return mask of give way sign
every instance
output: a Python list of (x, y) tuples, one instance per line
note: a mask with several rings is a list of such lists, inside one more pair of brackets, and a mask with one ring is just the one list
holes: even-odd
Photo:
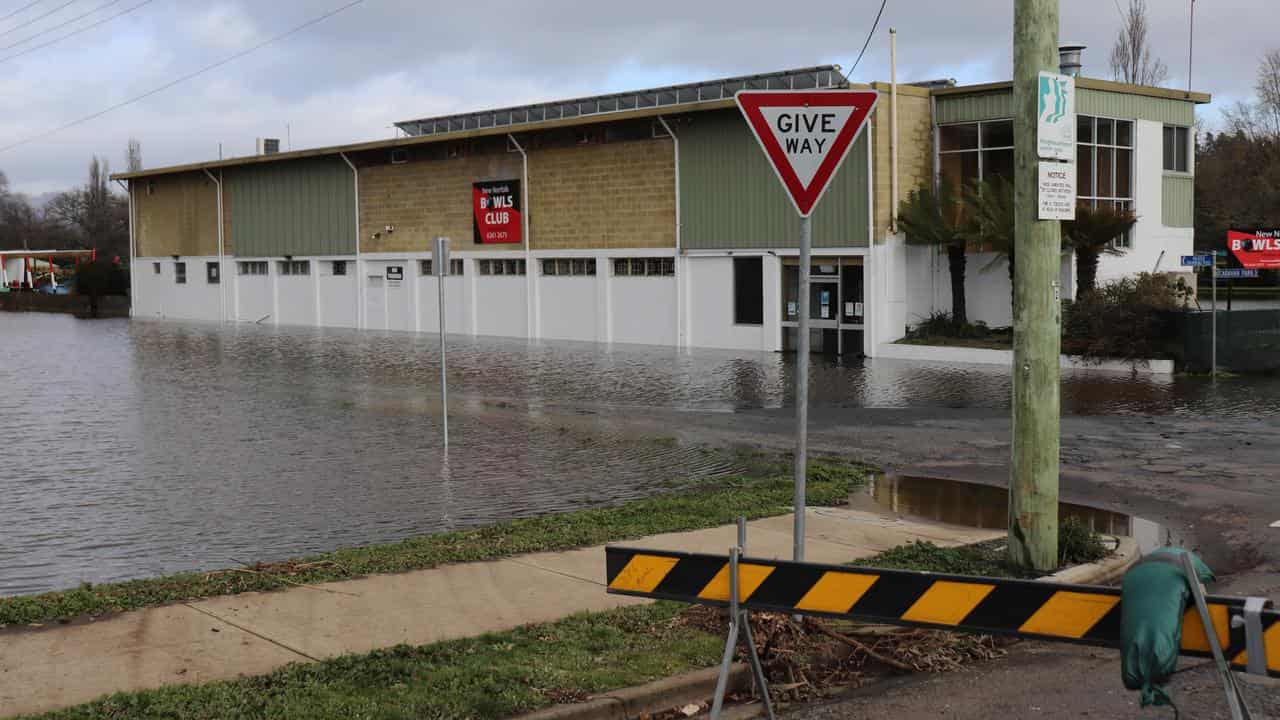
[(869, 118), (878, 98), (878, 92), (840, 90), (765, 91), (743, 90), (735, 94), (736, 102), (800, 215), (805, 218), (810, 215)]

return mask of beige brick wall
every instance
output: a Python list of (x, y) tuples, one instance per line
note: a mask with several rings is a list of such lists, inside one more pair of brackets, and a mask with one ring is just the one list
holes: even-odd
[[(900, 85), (898, 99), (898, 135), (899, 201), (905, 199), (908, 193), (932, 178), (933, 135), (930, 97), (923, 89)], [(874, 178), (875, 236), (880, 240), (887, 234), (891, 218), (896, 209), (891, 207), (890, 130), (891, 105), (888, 85), (878, 82), (875, 87), (881, 92), (874, 117), (873, 152)]]
[[(139, 257), (188, 256), (216, 256), (218, 251), (216, 185), (202, 173), (182, 173), (134, 181), (135, 227), (136, 250)], [(148, 194), (149, 185), (154, 189)]]
[(530, 194), (532, 249), (577, 248), (659, 248), (675, 246), (675, 172), (673, 147), (669, 138), (598, 144), (540, 150), (530, 152)]
[[(360, 212), (361, 252), (422, 252), (431, 250), (432, 239), (439, 234), (450, 237), (452, 250), (510, 250), (523, 245), (474, 245), (471, 206), (472, 184), (477, 181), (519, 179), (522, 173), (521, 156), (517, 153), (472, 156), (458, 159), (431, 161), (417, 161), (399, 165), (384, 164), (360, 168)], [(395, 227), (389, 234), (384, 231), (387, 224)]]

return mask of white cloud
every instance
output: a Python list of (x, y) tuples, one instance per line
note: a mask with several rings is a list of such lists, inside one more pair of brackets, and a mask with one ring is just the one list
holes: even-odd
[(221, 1), (183, 22), (184, 28), (192, 39), (208, 47), (224, 50), (239, 50), (250, 46), (261, 37), (256, 24), (241, 5)]

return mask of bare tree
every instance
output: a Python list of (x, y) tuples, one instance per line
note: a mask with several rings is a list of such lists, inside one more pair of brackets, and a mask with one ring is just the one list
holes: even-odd
[(1259, 67), (1255, 87), (1258, 96), (1259, 110), (1262, 115), (1266, 128), (1272, 136), (1280, 136), (1280, 48), (1273, 48), (1265, 54)]
[(1111, 53), (1110, 60), (1114, 80), (1131, 84), (1151, 86), (1159, 85), (1167, 79), (1168, 69), (1163, 61), (1152, 57), (1148, 39), (1149, 24), (1147, 18), (1146, 0), (1129, 0), (1128, 11), (1122, 13), (1123, 25), (1119, 32)]
[(131, 173), (141, 171), (143, 167), (140, 141), (135, 138), (129, 138), (126, 154), (126, 170)]

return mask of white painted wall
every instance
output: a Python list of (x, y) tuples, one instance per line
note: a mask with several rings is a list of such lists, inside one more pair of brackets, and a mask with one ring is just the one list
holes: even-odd
[[(134, 262), (134, 280), (136, 285), (133, 315), (139, 317), (165, 318), (210, 321), (218, 322), (221, 318), (219, 299), (221, 285), (208, 283), (206, 273), (206, 262), (217, 262), (217, 257), (184, 257), (177, 261), (166, 257), (140, 259)], [(186, 263), (186, 284), (180, 284), (176, 282), (176, 262)], [(154, 271), (154, 265), (159, 262), (161, 271), (158, 275)], [(221, 282), (229, 281), (225, 271)]]
[(243, 322), (252, 322), (275, 323), (274, 293), (275, 267), (269, 262), (269, 275), (238, 275), (238, 266), (233, 270), (235, 274), (236, 298), (236, 320)]
[(677, 343), (676, 312), (676, 282), (674, 277), (612, 277), (611, 282), (611, 293), (610, 304), (614, 342), (665, 345), (673, 346)]
[[(541, 326), (543, 338), (588, 341), (603, 341), (607, 339), (599, 330), (602, 319), (603, 294), (597, 277), (587, 276), (553, 276), (539, 278)], [(598, 272), (608, 272), (598, 261)]]
[(734, 324), (734, 287), (733, 256), (691, 256), (687, 258), (685, 278), (687, 285), (687, 312), (689, 316), (689, 344), (694, 347), (773, 351), (779, 350), (781, 345), (781, 316), (780, 295), (781, 263), (778, 257), (766, 254), (763, 258), (764, 307), (764, 323), (759, 326)]
[[(465, 274), (461, 277), (451, 276), (445, 279), (445, 288), (446, 332), (456, 334), (474, 334), (471, 322), (471, 277)], [(438, 318), (438, 279), (433, 276), (422, 276), (418, 278), (420, 331), (435, 333), (439, 331)], [(467, 270), (469, 273), (474, 265), (469, 264)]]
[[(1179, 256), (1193, 254), (1193, 228), (1168, 228), (1162, 223), (1163, 152), (1163, 123), (1140, 120), (1135, 123), (1135, 136), (1134, 210), (1139, 217), (1132, 234), (1131, 248), (1122, 256), (1103, 256), (1098, 267), (1098, 282), (1103, 282), (1139, 272), (1181, 272)], [(1194, 152), (1189, 162), (1194, 163)]]
[(323, 326), (346, 327), (356, 327), (358, 318), (357, 301), (357, 275), (354, 261), (347, 261), (347, 275), (335, 276), (332, 272), (332, 260), (320, 260), (318, 264), (318, 323)]
[[(523, 276), (475, 276), (473, 285), (476, 301), (474, 305), (476, 322), (475, 334), (508, 337), (527, 337), (528, 314), (527, 307), (527, 279)], [(434, 314), (436, 297), (432, 296), (431, 301)], [(432, 290), (435, 290), (434, 278), (430, 278)], [(431, 321), (434, 328), (436, 321), (433, 313)]]
[[(276, 301), (277, 312), (275, 318), (276, 325), (315, 325), (317, 321), (316, 312), (314, 277), (310, 275), (294, 276), (276, 276)], [(317, 272), (316, 262), (312, 261), (311, 273)], [(278, 267), (274, 267), (273, 271), (278, 272)]]
[(863, 352), (872, 356), (880, 343), (892, 341), (903, 337), (906, 327), (921, 304), (919, 299), (912, 291), (917, 289), (908, 282), (910, 268), (921, 248), (906, 245), (904, 235), (887, 235), (883, 241), (874, 245), (864, 269), (866, 286), (865, 297), (868, 311)]

